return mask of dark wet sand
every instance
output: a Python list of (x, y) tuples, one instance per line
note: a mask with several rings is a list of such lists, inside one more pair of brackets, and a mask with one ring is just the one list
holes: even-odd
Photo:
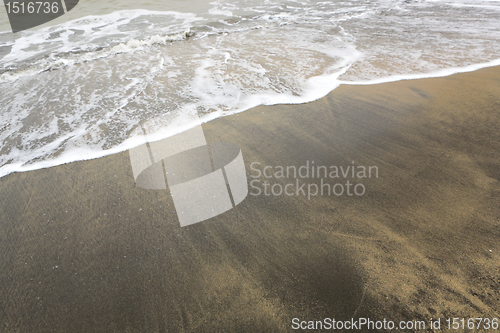
[(0, 332), (274, 332), (291, 330), (291, 319), (320, 320), (326, 317), (341, 319), (364, 316), (373, 319), (403, 320), (457, 317), (500, 317), (500, 67), (442, 78), (407, 81), (369, 86), (342, 86), (321, 100), (308, 104), (261, 107), (203, 125), (208, 141), (229, 141), (241, 146), (248, 172), (253, 161), (266, 165), (303, 165), (307, 159), (319, 165), (377, 165), (380, 177), (361, 181), (367, 187), (365, 196), (320, 196), (309, 199), (303, 196), (250, 196), (235, 209), (202, 223), (180, 229), (169, 192), (140, 189), (134, 185), (128, 152), (90, 161), (72, 163), (58, 167), (11, 175), (0, 179)]

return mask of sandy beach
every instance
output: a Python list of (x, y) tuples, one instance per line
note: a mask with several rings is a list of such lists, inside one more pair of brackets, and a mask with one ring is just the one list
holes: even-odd
[[(231, 142), (241, 147), (249, 182), (255, 179), (251, 166), (302, 166), (308, 161), (324, 166), (378, 166), (378, 177), (353, 180), (366, 188), (364, 195), (253, 195), (254, 191), (234, 209), (208, 220), (181, 229), (168, 191), (142, 189), (135, 185), (128, 152), (88, 161), (71, 163), (47, 169), (11, 174), (0, 179), (0, 332), (291, 332), (293, 318), (307, 321), (334, 318), (340, 320), (363, 317), (375, 320), (424, 320), (453, 318), (500, 317), (499, 230), (500, 220), (500, 67), (495, 67), (445, 77), (360, 86), (341, 86), (322, 99), (307, 104), (264, 106), (203, 124), (206, 140)], [(268, 179), (283, 186), (296, 179)]]

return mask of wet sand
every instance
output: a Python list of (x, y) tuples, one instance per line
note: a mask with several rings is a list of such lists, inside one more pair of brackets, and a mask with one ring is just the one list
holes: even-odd
[[(301, 105), (264, 106), (208, 123), (203, 126), (207, 140), (233, 142), (241, 148), (249, 176), (255, 174), (249, 165), (257, 161), (262, 166), (303, 166), (308, 160), (324, 166), (378, 166), (379, 178), (353, 180), (366, 187), (364, 196), (282, 196), (250, 195), (234, 209), (212, 219), (181, 229), (168, 191), (140, 189), (134, 182), (128, 152), (89, 161), (79, 162), (31, 172), (12, 174), (0, 179), (0, 332), (266, 332), (291, 331), (293, 318), (313, 320), (368, 317), (374, 320), (409, 320), (457, 317), (500, 317), (499, 243), (500, 231), (500, 67), (446, 77), (364, 86), (341, 86), (321, 100)], [(284, 185), (296, 179), (270, 179), (274, 183)]]

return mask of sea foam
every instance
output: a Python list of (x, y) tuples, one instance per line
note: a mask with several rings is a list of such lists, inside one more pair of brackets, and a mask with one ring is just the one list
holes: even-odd
[[(499, 2), (449, 1), (400, 1), (390, 0), (343, 2), (234, 0), (213, 2), (210, 10), (202, 14), (141, 10), (123, 10), (100, 16), (92, 15), (58, 25), (12, 35), (0, 33), (0, 103), (2, 110), (0, 117), (0, 175), (49, 167), (79, 160), (96, 158), (130, 149), (148, 141), (161, 140), (208, 121), (263, 105), (305, 103), (321, 98), (342, 84), (369, 84), (449, 75), (500, 64)], [(134, 136), (136, 127), (151, 124), (147, 138)]]

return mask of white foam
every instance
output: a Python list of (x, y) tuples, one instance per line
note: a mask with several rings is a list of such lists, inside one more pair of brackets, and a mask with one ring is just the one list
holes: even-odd
[[(191, 27), (193, 23), (202, 19), (193, 14), (167, 11), (133, 10), (123, 10), (100, 16), (89, 16), (66, 22), (60, 25), (48, 27), (33, 31), (25, 31), (20, 33), (20, 37), (11, 42), (12, 48), (9, 54), (0, 60), (0, 64), (6, 67), (15, 66), (33, 57), (48, 55), (55, 52), (61, 54), (78, 51), (92, 51), (98, 48), (115, 46), (119, 49), (125, 47), (137, 47), (166, 42), (172, 38), (177, 39), (176, 34), (183, 33)], [(168, 24), (161, 25), (150, 23), (148, 29), (149, 36), (139, 29), (132, 29), (128, 26), (134, 26), (134, 21), (146, 17), (153, 17), (155, 16), (163, 16)]]
[[(10, 68), (0, 76), (0, 102), (4, 109), (0, 116), (0, 141), (5, 148), (0, 160), (0, 177), (10, 173), (50, 167), (79, 160), (96, 158), (127, 150), (149, 141), (160, 140), (217, 118), (244, 111), (259, 105), (306, 103), (321, 98), (342, 84), (355, 85), (444, 76), (500, 65), (500, 34), (497, 29), (498, 11), (490, 8), (470, 8), (465, 15), (460, 8), (449, 4), (471, 4), (467, 1), (445, 1), (405, 2), (390, 0), (363, 2), (328, 2), (267, 0), (230, 0), (215, 3), (205, 17), (178, 12), (123, 11), (101, 16), (91, 16), (35, 31), (21, 33), (21, 37), (1, 45), (11, 45), (12, 49), (0, 62), (4, 70)], [(148, 126), (148, 137), (130, 134), (139, 126)]]
[(102, 49), (97, 51), (93, 51), (78, 53), (70, 53), (54, 61), (44, 61), (36, 65), (33, 65), (28, 68), (16, 71), (12, 71), (6, 72), (0, 75), (0, 82), (13, 81), (23, 77), (32, 76), (45, 71), (57, 69), (64, 67), (111, 56), (122, 53), (135, 52), (154, 45), (157, 44), (165, 44), (186, 39), (188, 31), (186, 31), (176, 34), (163, 36), (157, 35), (152, 36), (144, 40), (132, 39), (126, 42), (117, 44), (111, 47)]
[(500, 58), (491, 61), (477, 64), (470, 65), (462, 67), (455, 67), (438, 70), (433, 72), (416, 74), (396, 75), (373, 79), (374, 80), (367, 80), (349, 81), (339, 80), (339, 84), (352, 85), (369, 85), (408, 80), (442, 77), (449, 76), (454, 74), (470, 72), (489, 67), (500, 66)]

